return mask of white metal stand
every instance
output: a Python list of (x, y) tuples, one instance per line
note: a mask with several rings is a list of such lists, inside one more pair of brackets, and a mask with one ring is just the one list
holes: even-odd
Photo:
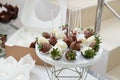
[[(86, 80), (86, 78), (90, 69), (90, 66), (84, 67), (75, 68), (61, 67), (59, 68), (53, 65), (51, 68), (47, 68), (49, 67), (45, 64), (45, 68), (49, 77), (50, 80), (60, 80), (61, 79), (62, 80), (64, 78), (72, 78), (78, 80)], [(61, 72), (65, 70), (68, 70), (73, 72), (77, 74), (78, 75), (61, 75)]]

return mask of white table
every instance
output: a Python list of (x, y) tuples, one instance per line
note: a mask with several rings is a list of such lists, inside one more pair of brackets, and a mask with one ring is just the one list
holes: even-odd
[[(61, 59), (59, 60), (53, 60), (52, 57), (51, 59), (49, 54), (44, 54), (41, 52), (39, 52), (37, 43), (36, 45), (36, 53), (39, 58), (45, 62), (52, 65), (52, 67), (50, 71), (51, 71), (52, 75), (51, 76), (46, 65), (46, 68), (47, 72), (50, 79), (51, 80), (57, 80), (55, 79), (59, 80), (61, 78), (69, 78), (67, 77), (72, 78), (77, 78), (79, 80), (85, 80), (88, 74), (88, 70), (89, 71), (91, 66), (98, 61), (99, 61), (102, 55), (102, 46), (97, 53), (97, 55), (92, 59), (87, 59), (83, 58), (81, 54), (79, 54), (79, 56), (77, 52), (77, 59), (74, 61), (67, 61), (64, 56), (64, 53)], [(71, 76), (66, 75), (64, 76), (60, 74), (65, 70), (69, 70), (70, 72), (72, 71), (77, 75), (69, 75)]]

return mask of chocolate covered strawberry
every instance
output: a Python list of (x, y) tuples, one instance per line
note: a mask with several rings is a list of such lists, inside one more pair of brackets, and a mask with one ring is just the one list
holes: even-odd
[(31, 48), (35, 48), (35, 45), (37, 41), (35, 41), (31, 43), (29, 47)]
[(72, 37), (73, 41), (77, 40), (76, 33), (73, 32), (69, 35)]
[(43, 32), (42, 35), (43, 37), (47, 38), (47, 39), (51, 37), (51, 35), (47, 32)]
[(57, 42), (57, 39), (55, 35), (52, 35), (49, 41), (50, 44), (54, 46)]
[(81, 48), (80, 43), (82, 42), (80, 41), (75, 41), (70, 44), (70, 49), (79, 51)]
[(84, 34), (86, 39), (93, 35), (94, 35), (93, 29), (90, 29), (90, 28), (86, 30), (85, 29)]
[(70, 36), (68, 36), (64, 38), (64, 40), (68, 46), (68, 48), (73, 41), (73, 38)]
[(46, 43), (37, 44), (40, 45), (38, 47), (39, 51), (42, 51), (44, 53), (48, 52), (52, 47), (50, 44)]

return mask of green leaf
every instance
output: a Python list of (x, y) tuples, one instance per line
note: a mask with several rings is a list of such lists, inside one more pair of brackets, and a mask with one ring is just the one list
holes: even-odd
[(88, 49), (87, 51), (86, 49), (84, 56), (87, 58), (95, 58), (93, 57), (97, 54), (96, 53), (93, 49)]
[(61, 52), (57, 49), (59, 48), (53, 48), (52, 52), (51, 50), (51, 55), (52, 59), (56, 60), (62, 56), (59, 54)]
[(42, 45), (43, 44), (38, 44), (38, 48), (40, 52), (41, 51)]
[(95, 35), (95, 40), (96, 42), (94, 48), (95, 52), (99, 52), (97, 51), (99, 50), (101, 41), (100, 36)]

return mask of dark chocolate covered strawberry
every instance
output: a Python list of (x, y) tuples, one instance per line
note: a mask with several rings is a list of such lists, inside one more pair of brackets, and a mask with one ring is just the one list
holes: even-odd
[(0, 20), (2, 23), (6, 23), (10, 21), (11, 19), (11, 17), (8, 12), (4, 11), (3, 10), (0, 14)]
[(42, 35), (44, 37), (47, 39), (48, 39), (52, 36), (47, 32), (43, 32)]
[(69, 35), (72, 37), (73, 41), (77, 40), (76, 33), (73, 32)]
[(82, 42), (80, 41), (75, 41), (70, 44), (70, 49), (79, 51), (81, 48), (80, 43)]
[(35, 45), (37, 41), (35, 41), (31, 43), (29, 47), (31, 48), (35, 48)]
[(54, 46), (57, 42), (57, 39), (55, 35), (52, 35), (49, 41), (50, 44)]
[(68, 36), (64, 38), (65, 43), (68, 45), (68, 48), (73, 41), (73, 38), (70, 36)]
[(90, 29), (90, 28), (86, 30), (85, 29), (84, 34), (86, 39), (93, 35), (94, 35), (94, 33), (93, 29)]
[(44, 53), (48, 52), (52, 47), (50, 44), (46, 43), (40, 43), (42, 44), (38, 44), (38, 48), (40, 52), (41, 51)]

